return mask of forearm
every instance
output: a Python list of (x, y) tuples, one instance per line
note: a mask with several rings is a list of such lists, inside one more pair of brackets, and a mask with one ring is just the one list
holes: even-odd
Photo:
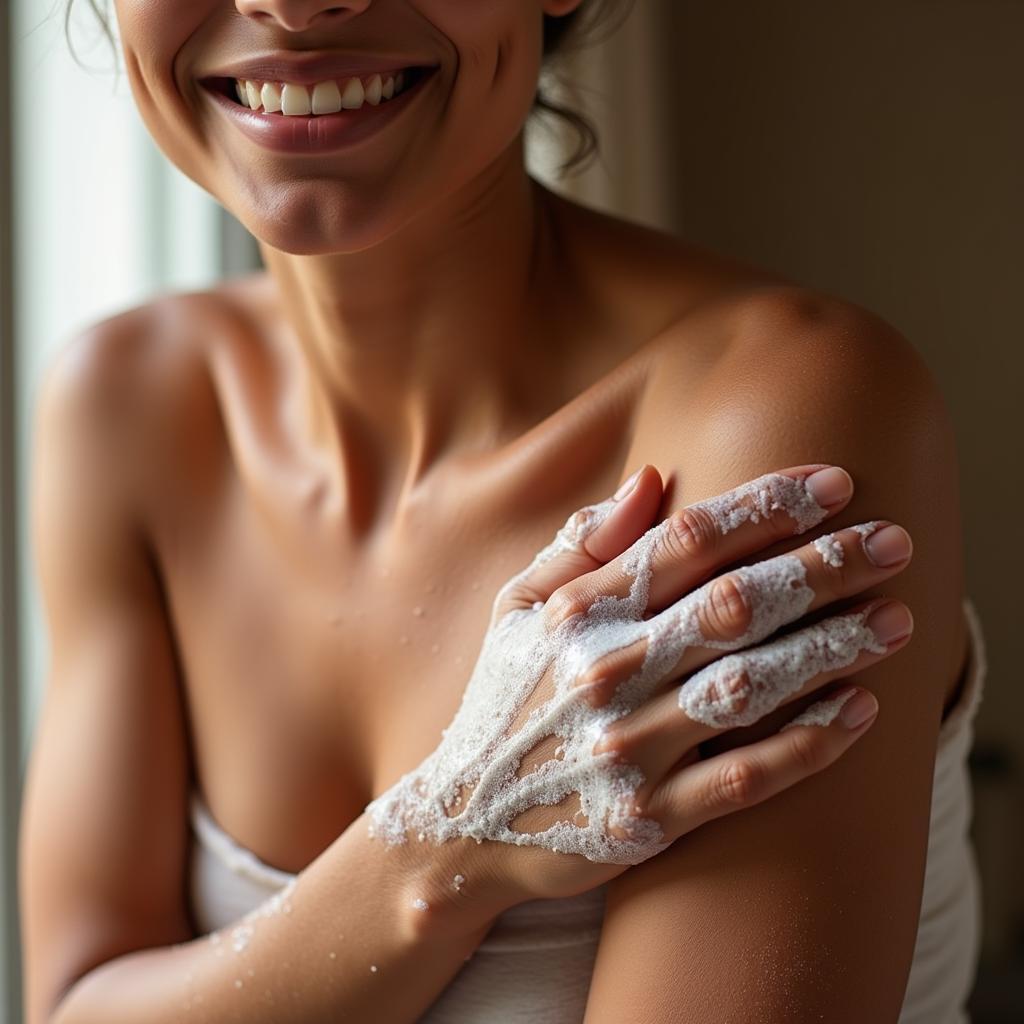
[[(94, 968), (68, 989), (50, 1017), (52, 1024), (131, 1024), (141, 1020), (156, 1024), (181, 1021), (184, 1010), (194, 1022), (240, 1020), (255, 1024), (333, 1024), (343, 1019), (399, 1024), (416, 1020), (457, 973), (505, 906), (473, 878), (473, 851), (454, 842), (438, 848), (414, 842), (394, 847), (369, 839), (365, 817), (361, 817), (298, 876), (286, 900), (264, 905), (264, 912), (185, 943), (130, 952)], [(458, 892), (451, 882), (457, 873), (467, 877)]]

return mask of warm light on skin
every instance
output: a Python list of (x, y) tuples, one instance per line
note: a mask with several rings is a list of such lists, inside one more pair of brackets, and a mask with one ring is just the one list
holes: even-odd
[[(504, 394), (548, 371), (552, 345), (544, 334), (551, 298), (537, 288), (565, 290), (543, 266), (546, 252), (535, 244), (539, 222), (536, 189), (525, 170), (522, 131), (537, 91), (542, 53), (544, 15), (566, 15), (582, 0), (410, 0), (337, 4), (237, 0), (115, 0), (125, 63), (140, 113), (160, 148), (180, 169), (221, 201), (258, 238), (265, 263), (276, 281), (283, 320), (299, 337), (310, 377), (304, 419), (333, 462), (343, 462), (341, 420), (355, 416), (376, 438), (380, 458), (395, 465), (404, 452), (437, 448), (431, 438), (468, 436), (515, 417)], [(257, 53), (316, 49), (429, 59), (440, 66), (418, 101), (416, 117), (390, 125), (355, 148), (313, 157), (275, 154), (240, 134), (217, 109), (198, 80)], [(424, 467), (411, 465), (405, 476), (414, 479)], [(350, 488), (358, 470), (345, 466)]]

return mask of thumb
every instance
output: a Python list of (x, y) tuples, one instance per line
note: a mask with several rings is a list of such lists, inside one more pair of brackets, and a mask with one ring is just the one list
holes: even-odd
[(572, 513), (550, 543), (540, 551), (528, 567), (508, 580), (499, 591), (494, 600), (494, 619), (500, 618), (510, 610), (529, 607), (538, 601), (545, 602), (558, 587), (584, 574), (595, 570), (618, 556), (638, 539), (651, 525), (651, 519), (662, 501), (663, 483), (657, 470), (646, 464), (623, 483), (615, 495), (599, 503), (586, 506)]

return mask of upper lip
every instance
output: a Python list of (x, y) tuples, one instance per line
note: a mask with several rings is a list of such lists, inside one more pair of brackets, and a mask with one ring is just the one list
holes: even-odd
[(253, 57), (218, 69), (205, 76), (209, 78), (220, 77), (265, 81), (288, 82), (311, 85), (326, 80), (362, 76), (377, 73), (394, 73), (412, 67), (437, 67), (435, 63), (428, 59), (378, 56), (363, 54), (348, 54), (336, 52), (321, 54), (287, 54), (278, 52)]

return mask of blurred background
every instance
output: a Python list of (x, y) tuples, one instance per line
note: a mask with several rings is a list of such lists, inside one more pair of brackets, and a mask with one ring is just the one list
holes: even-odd
[[(638, 0), (630, 16), (603, 42), (567, 57), (544, 81), (550, 94), (586, 113), (598, 127), (602, 156), (579, 175), (558, 179), (554, 169), (572, 151), (571, 139), (542, 119), (528, 128), (530, 170), (557, 190), (584, 202), (784, 273), (802, 283), (858, 302), (896, 325), (921, 350), (944, 391), (958, 431), (970, 593), (987, 633), (989, 670), (972, 759), (975, 846), (983, 883), (983, 946), (972, 1006), (974, 1024), (1017, 1024), (1024, 1019), (1024, 688), (1010, 651), (1022, 604), (1015, 586), (1024, 573), (1013, 515), (1022, 501), (1021, 401), (1024, 382), (1024, 119), (1023, 0), (784, 0), (773, 4), (719, 0)], [(159, 155), (138, 120), (123, 73), (115, 79), (109, 49), (81, 4), (72, 33), (86, 72), (69, 55), (57, 0), (4, 0), (0, 17), (0, 168), (0, 742), (2, 845), (0, 852), (0, 1018), (19, 1021), (15, 859), (21, 781), (46, 673), (46, 632), (29, 558), (27, 504), (31, 420), (38, 382), (57, 351), (84, 325), (166, 290), (203, 288), (219, 278), (259, 267), (257, 251), (245, 229)]]

